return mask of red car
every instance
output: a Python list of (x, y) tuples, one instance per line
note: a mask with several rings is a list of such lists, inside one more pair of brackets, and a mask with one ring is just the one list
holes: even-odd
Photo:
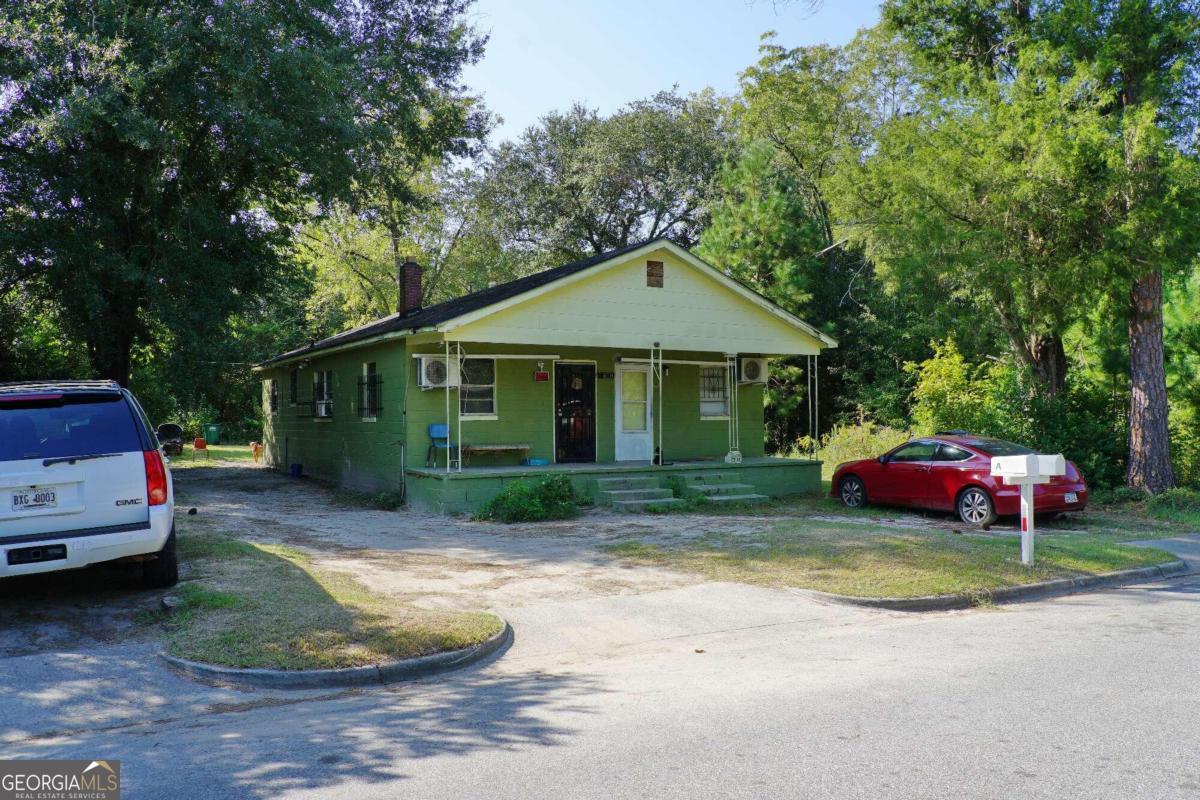
[[(956, 512), (964, 523), (979, 527), (990, 525), (997, 517), (1019, 514), (1019, 487), (1007, 485), (990, 475), (991, 457), (1030, 454), (1034, 450), (1006, 441), (955, 433), (911, 440), (877, 458), (843, 463), (836, 468), (831, 485), (831, 496), (839, 497), (848, 508), (859, 508), (868, 502)], [(1067, 461), (1066, 475), (1052, 478), (1049, 483), (1035, 486), (1034, 507), (1036, 513), (1054, 517), (1060, 512), (1083, 510), (1087, 501), (1087, 488), (1084, 478), (1073, 463)]]

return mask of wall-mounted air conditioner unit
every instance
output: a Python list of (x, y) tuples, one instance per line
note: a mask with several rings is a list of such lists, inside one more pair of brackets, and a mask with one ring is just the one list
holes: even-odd
[(458, 358), (452, 357), (448, 360), (443, 356), (423, 356), (418, 360), (419, 370), (419, 386), (423, 389), (454, 387), (460, 385), (459, 370)]
[(764, 358), (742, 358), (740, 361), (740, 383), (755, 383), (764, 384), (767, 382), (768, 370), (768, 361)]

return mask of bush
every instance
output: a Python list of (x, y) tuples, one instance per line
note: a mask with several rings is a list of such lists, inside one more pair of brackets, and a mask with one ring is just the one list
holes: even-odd
[(1102, 488), (1123, 484), (1127, 452), (1126, 432), (1121, 412), (1113, 406), (1112, 397), (1101, 387), (1092, 384), (1079, 375), (1071, 375), (1065, 393), (1049, 397), (1023, 368), (1004, 360), (977, 366), (968, 364), (951, 341), (935, 347), (934, 357), (918, 365), (910, 364), (906, 368), (918, 375), (913, 395), (916, 430), (925, 435), (937, 430), (961, 428), (976, 434), (1012, 440), (1044, 453), (1062, 453), (1076, 464), (1092, 486)]
[(1142, 490), (1123, 486), (1119, 486), (1111, 488), (1100, 488), (1092, 491), (1089, 498), (1092, 503), (1100, 505), (1121, 505), (1144, 502), (1148, 497), (1147, 493)]
[(830, 475), (837, 465), (849, 461), (868, 458), (874, 458), (908, 440), (910, 436), (908, 432), (885, 426), (876, 425), (868, 420), (862, 420), (856, 425), (847, 425), (837, 424), (822, 438), (818, 456), (823, 462), (823, 471)]
[(1171, 455), (1178, 485), (1187, 487), (1200, 488), (1200, 433), (1195, 415), (1173, 407), (1170, 415)]
[(1200, 491), (1186, 488), (1174, 488), (1148, 498), (1147, 507), (1153, 516), (1167, 518), (1182, 514), (1200, 514)]
[(570, 518), (578, 515), (581, 501), (569, 479), (562, 475), (544, 477), (536, 482), (519, 481), (506, 484), (501, 492), (485, 504), (476, 515), (476, 519), (501, 521), (506, 523), (525, 522)]

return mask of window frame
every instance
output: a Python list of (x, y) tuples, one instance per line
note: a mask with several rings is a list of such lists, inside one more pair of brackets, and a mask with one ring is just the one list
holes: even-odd
[[(313, 419), (317, 421), (326, 420), (332, 420), (335, 413), (333, 393), (333, 369), (313, 369)], [(322, 416), (317, 413), (317, 408), (322, 404), (327, 404), (329, 411), (328, 415)], [(322, 390), (318, 394), (318, 386)]]
[[(459, 371), (459, 384), (458, 388), (459, 416), (464, 419), (471, 420), (493, 420), (498, 419), (498, 386), (497, 359), (484, 355), (463, 358)], [(463, 410), (463, 405), (466, 399), (463, 389), (491, 389), (491, 401), (492, 410), (488, 412), (467, 412)], [(466, 362), (472, 360), (487, 360), (492, 362), (492, 382), (488, 384), (471, 384), (466, 382)]]
[(381, 409), (381, 393), (380, 388), (382, 383), (378, 369), (377, 362), (362, 362), (361, 376), (358, 386), (358, 415), (361, 422), (372, 423), (377, 422), (379, 413)]
[(279, 411), (279, 392), (278, 379), (272, 378), (267, 380), (267, 396), (268, 412), (271, 414), (277, 414)]
[[(730, 382), (729, 368), (725, 365), (719, 366), (701, 366), (698, 370), (698, 379), (699, 415), (701, 420), (728, 421), (730, 417), (730, 397), (732, 389)], [(705, 397), (705, 391), (706, 372), (711, 372), (721, 371), (722, 375), (722, 391), (723, 396), (719, 399)], [(720, 413), (705, 413), (705, 404), (721, 402), (724, 410)]]
[(298, 384), (299, 368), (291, 368), (289, 371), (289, 405), (293, 407), (298, 405)]

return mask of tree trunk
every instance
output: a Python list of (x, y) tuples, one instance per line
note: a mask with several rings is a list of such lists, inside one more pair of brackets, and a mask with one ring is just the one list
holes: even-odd
[(1031, 337), (1030, 348), (1035, 373), (1040, 383), (1050, 396), (1057, 396), (1066, 391), (1067, 361), (1062, 337), (1056, 334), (1048, 335), (1035, 335)]
[(1175, 482), (1170, 456), (1170, 445), (1168, 425), (1168, 403), (1163, 350), (1163, 291), (1161, 270), (1155, 269), (1135, 277), (1130, 294), (1130, 309), (1128, 332), (1130, 364), (1129, 455), (1126, 480), (1129, 487), (1157, 493), (1173, 487)]
[(114, 330), (101, 330), (89, 338), (88, 346), (89, 358), (95, 374), (99, 378), (117, 381), (121, 386), (128, 386), (131, 368), (132, 335), (127, 335), (122, 326)]

